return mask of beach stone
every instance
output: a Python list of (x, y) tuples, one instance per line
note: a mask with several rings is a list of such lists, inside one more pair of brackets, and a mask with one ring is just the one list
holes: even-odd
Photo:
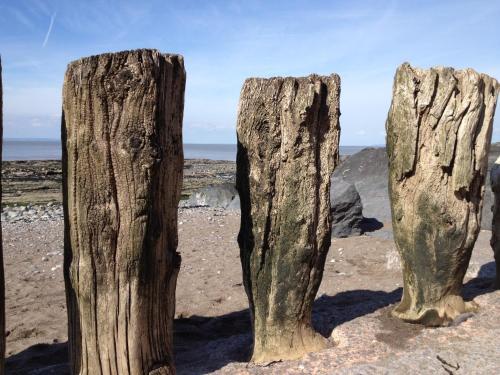
[(240, 210), (240, 200), (239, 195), (236, 195), (227, 207), (226, 209), (229, 210), (234, 210), (232, 211)]
[(340, 178), (331, 178), (330, 196), (332, 220), (332, 236), (334, 237), (341, 238), (363, 234), (363, 230), (361, 226), (363, 219), (363, 207), (360, 196), (354, 184), (347, 182)]
[(188, 200), (181, 202), (181, 207), (186, 208), (202, 207), (227, 208), (231, 204), (238, 194), (234, 184), (224, 183), (224, 184), (209, 186), (201, 189), (192, 193)]
[(390, 271), (400, 271), (401, 269), (401, 263), (400, 256), (396, 249), (395, 248), (391, 248), (386, 254), (386, 269)]

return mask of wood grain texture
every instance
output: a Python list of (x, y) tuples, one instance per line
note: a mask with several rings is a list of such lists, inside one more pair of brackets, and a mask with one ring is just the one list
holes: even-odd
[(493, 193), (494, 199), (492, 210), (492, 231), (491, 244), (494, 254), (495, 261), (496, 265), (496, 278), (494, 283), (494, 287), (499, 290), (500, 286), (500, 156), (495, 162), (491, 170), (490, 174), (491, 188)]
[[(5, 320), (5, 285), (4, 274), (3, 251), (3, 246), (1, 224), (0, 222), (0, 375), (4, 375), (5, 361), (5, 333), (6, 329)], [(3, 134), (3, 95), (2, 72), (2, 68), (1, 55), (0, 58), (0, 170), (2, 163), (2, 156)], [(2, 198), (0, 193), (0, 206), (1, 208)], [(1, 179), (0, 181), (0, 192), (1, 190)]]
[(83, 58), (70, 64), (66, 72), (63, 91), (62, 141), (63, 147), (63, 192), (65, 223), (65, 259), (64, 270), (67, 298), (71, 368), (73, 374), (156, 374), (174, 374), (172, 336), (176, 281), (181, 259), (177, 251), (177, 210), (182, 180), (183, 156), (182, 133), (185, 75), (182, 56), (162, 54), (154, 50), (135, 50)]
[(325, 260), (331, 241), (331, 224), (329, 195), (331, 174), (338, 163), (340, 79), (338, 75), (324, 76), (312, 75), (304, 78), (247, 79), (241, 91), (237, 127), (238, 142), (237, 165), (237, 186), (241, 202), (241, 226), (238, 238), (245, 287), (252, 313), (254, 340), (252, 361), (264, 362), (301, 357), (305, 353), (323, 348), (328, 342), (311, 327), (311, 312), (313, 302), (322, 278)]
[(386, 124), (389, 165), (389, 185), (395, 241), (401, 256), (404, 276), (404, 294), (401, 302), (393, 314), (404, 320), (429, 325), (445, 324), (464, 312), (475, 308), (474, 304), (464, 302), (461, 296), (462, 283), (479, 230), (488, 152), (491, 138), (493, 118), (499, 89), (498, 81), (470, 69), (460, 70), (440, 67), (423, 70), (412, 67), (406, 63), (398, 68), (394, 82), (393, 97)]

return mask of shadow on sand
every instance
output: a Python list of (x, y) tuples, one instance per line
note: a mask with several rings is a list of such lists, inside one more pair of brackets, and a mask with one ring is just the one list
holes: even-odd
[(495, 290), (493, 286), (495, 280), (496, 272), (496, 266), (494, 261), (486, 263), (481, 266), (479, 271), (477, 277), (470, 280), (464, 284), (462, 295), (467, 300), (471, 300), (481, 295), (492, 292)]
[[(188, 318), (176, 319), (174, 323), (174, 347), (178, 374), (202, 374), (216, 370), (232, 362), (246, 362), (250, 356), (252, 341), (249, 309), (246, 309), (216, 317), (210, 317), (192, 316)], [(334, 296), (323, 295), (316, 300), (313, 311), (313, 326), (322, 334), (328, 337), (335, 326), (373, 312), (378, 309), (398, 301), (401, 295), (401, 289), (397, 289), (389, 293), (380, 291), (360, 290), (341, 292)], [(47, 374), (58, 375), (69, 374), (67, 343), (56, 344), (38, 344), (8, 358), (6, 362), (7, 374), (43, 375)]]
[(375, 218), (370, 218), (364, 217), (362, 221), (361, 222), (361, 227), (364, 233), (368, 233), (377, 231), (383, 228), (384, 226), (382, 222)]
[[(250, 356), (252, 341), (249, 309), (214, 317), (192, 316), (188, 318), (176, 319), (174, 323), (174, 347), (178, 374), (204, 374), (219, 369), (232, 362), (246, 362)], [(322, 295), (315, 302), (313, 310), (313, 324), (316, 330), (328, 338), (334, 328), (344, 323), (399, 302), (403, 288), (397, 288), (391, 292), (364, 290), (345, 291), (332, 296)], [(7, 374), (47, 375), (69, 375), (67, 343), (57, 344), (38, 344), (8, 358), (6, 362)], [(492, 291), (492, 269), (494, 277), (495, 263), (491, 262), (482, 266), (477, 278), (468, 281), (463, 287), (463, 295), (468, 300)]]
[(43, 344), (36, 344), (17, 354), (11, 356), (6, 359), (5, 368), (6, 374), (19, 375), (44, 375), (48, 374), (61, 375), (69, 374), (68, 355), (68, 347), (66, 341), (65, 343)]

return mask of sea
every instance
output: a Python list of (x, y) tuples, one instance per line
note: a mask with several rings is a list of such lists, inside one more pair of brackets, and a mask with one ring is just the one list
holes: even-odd
[[(45, 139), (10, 139), (6, 138), (3, 142), (2, 156), (4, 161), (23, 160), (61, 160), (61, 143), (59, 140)], [(185, 159), (204, 159), (219, 160), (236, 161), (236, 144), (184, 144), (184, 155)], [(343, 156), (349, 156), (365, 148), (367, 146), (340, 146), (340, 154)]]

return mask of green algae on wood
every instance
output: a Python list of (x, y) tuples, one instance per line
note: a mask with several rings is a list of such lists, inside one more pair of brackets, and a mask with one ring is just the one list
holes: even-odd
[(265, 362), (302, 357), (305, 353), (324, 348), (328, 342), (312, 328), (311, 317), (312, 305), (322, 278), (325, 260), (330, 245), (331, 226), (329, 193), (330, 178), (339, 161), (338, 148), (340, 131), (339, 120), (340, 78), (334, 74), (324, 77), (313, 75), (301, 78), (246, 79), (241, 92), (237, 127), (238, 143), (237, 166), (237, 186), (241, 202), (241, 226), (238, 238), (245, 286), (251, 308), (254, 339), (252, 361)]
[(439, 67), (422, 70), (405, 63), (398, 68), (394, 79), (393, 96), (386, 124), (389, 167), (389, 186), (395, 241), (402, 260), (404, 291), (402, 301), (392, 313), (403, 320), (433, 326), (446, 324), (461, 314), (476, 308), (474, 303), (464, 302), (461, 296), (462, 283), (479, 230), (489, 147), (491, 138), (493, 118), (499, 89), (498, 82), (492, 78), (469, 69), (461, 70)]

